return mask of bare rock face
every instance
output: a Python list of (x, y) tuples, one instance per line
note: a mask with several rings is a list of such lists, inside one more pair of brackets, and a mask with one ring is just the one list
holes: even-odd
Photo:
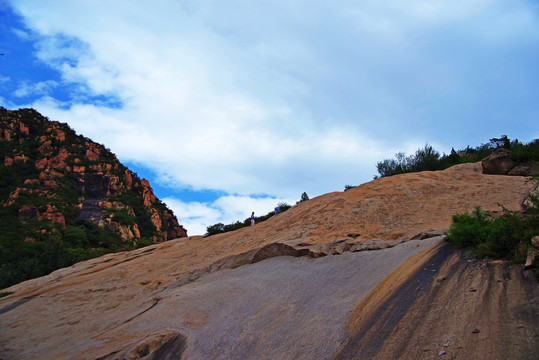
[(535, 176), (539, 175), (539, 165), (535, 161), (519, 162), (515, 161), (510, 150), (502, 148), (496, 150), (494, 153), (485, 158), (482, 162), (483, 174), (501, 175), (524, 176)]
[(531, 241), (531, 245), (532, 245), (528, 250), (526, 262), (524, 266), (525, 269), (529, 269), (535, 267), (539, 258), (539, 236), (535, 236)]
[(508, 175), (519, 176), (535, 176), (539, 175), (539, 165), (535, 162), (531, 161), (533, 162), (528, 162), (520, 164), (519, 164), (514, 167), (507, 173)]
[(212, 236), (181, 238), (129, 252), (105, 255), (5, 289), (10, 294), (0, 299), (0, 358), (5, 359), (379, 359), (436, 359), (441, 351), (456, 359), (533, 358), (539, 351), (539, 305), (536, 300), (539, 292), (536, 280), (526, 277), (520, 268), (505, 263), (477, 260), (443, 243), (443, 233), (449, 226), (452, 214), (472, 211), (477, 205), (486, 210), (498, 210), (498, 202), (511, 210), (518, 210), (533, 187), (524, 177), (483, 175), (481, 163), (461, 165), (442, 171), (398, 175), (379, 179), (343, 192), (335, 192), (301, 202), (282, 214), (254, 226)]
[(511, 169), (516, 165), (515, 161), (512, 159), (512, 155), (511, 151), (507, 149), (502, 148), (495, 151), (495, 152), (487, 157), (482, 161), (483, 171), (484, 174), (503, 175), (508, 174)]

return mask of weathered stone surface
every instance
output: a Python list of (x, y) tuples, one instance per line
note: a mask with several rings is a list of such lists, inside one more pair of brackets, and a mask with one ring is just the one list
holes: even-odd
[(131, 189), (132, 188), (132, 184), (133, 182), (131, 173), (127, 168), (124, 173), (126, 182), (126, 185), (127, 189)]
[(519, 164), (512, 168), (508, 173), (508, 175), (519, 176), (535, 176), (539, 175), (539, 165), (535, 162), (526, 162), (528, 163)]
[(56, 132), (55, 139), (61, 142), (65, 141), (66, 137), (65, 132), (61, 130), (57, 129), (56, 128), (55, 134)]
[(535, 236), (535, 237), (531, 239), (531, 246), (528, 250), (527, 255), (527, 257), (524, 268), (528, 269), (536, 267), (537, 263), (539, 259), (539, 236)]
[(151, 206), (155, 201), (155, 197), (148, 181), (149, 180), (143, 179), (141, 180), (141, 184), (143, 188), (143, 196), (144, 206), (147, 207)]
[(85, 155), (87, 159), (93, 161), (97, 161), (99, 158), (101, 150), (93, 143), (86, 142), (86, 144), (87, 150)]
[[(254, 226), (214, 236), (177, 239), (130, 252), (102, 256), (5, 289), (14, 293), (0, 299), (0, 321), (3, 331), (0, 340), (0, 357), (6, 359), (106, 359), (143, 358), (227, 359), (393, 359), (397, 353), (401, 359), (435, 358), (444, 343), (451, 341), (444, 356), (456, 358), (492, 359), (494, 354), (502, 358), (530, 358), (539, 351), (536, 339), (539, 309), (533, 299), (539, 297), (537, 284), (522, 277), (521, 267), (512, 267), (506, 263), (475, 260), (449, 246), (441, 246), (441, 231), (448, 228), (453, 213), (472, 211), (477, 204), (486, 210), (496, 210), (500, 202), (511, 210), (519, 210), (532, 185), (520, 177), (482, 175), (480, 163), (457, 166), (444, 171), (406, 174), (379, 179), (344, 192), (331, 193), (302, 202), (284, 213)], [(482, 332), (470, 336), (476, 326)]]
[(539, 236), (536, 236), (531, 239), (531, 244), (535, 249), (539, 249)]
[(507, 149), (502, 148), (497, 150), (482, 161), (483, 171), (484, 174), (503, 175), (508, 174), (511, 169), (516, 165), (515, 161), (512, 159), (512, 155), (511, 151)]
[(48, 159), (46, 158), (42, 158), (44, 159), (36, 160), (35, 164), (36, 168), (41, 169), (42, 169), (46, 168), (48, 164)]
[(53, 221), (51, 222), (57, 223), (65, 227), (65, 218), (63, 214), (57, 210), (56, 206), (48, 204), (47, 203), (45, 212), (42, 213), (40, 217), (42, 219), (47, 219)]

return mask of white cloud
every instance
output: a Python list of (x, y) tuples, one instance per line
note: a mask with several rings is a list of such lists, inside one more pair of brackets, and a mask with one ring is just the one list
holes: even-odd
[(14, 91), (13, 95), (16, 97), (39, 96), (46, 96), (50, 94), (53, 89), (59, 85), (58, 82), (51, 80), (44, 81), (35, 83), (24, 82), (18, 85), (20, 86)]
[(256, 216), (261, 216), (271, 212), (278, 203), (285, 202), (291, 205), (295, 203), (290, 200), (286, 200), (273, 198), (254, 198), (246, 196), (234, 196), (228, 195), (219, 198), (215, 201), (211, 203), (191, 202), (187, 202), (171, 197), (162, 199), (178, 218), (180, 222), (188, 231), (189, 236), (205, 234), (207, 227), (218, 223), (231, 224), (237, 221), (243, 222), (254, 211)]
[[(209, 189), (236, 195), (233, 205), (208, 204), (179, 206), (201, 214), (200, 219), (237, 219), (238, 209), (249, 208), (247, 195), (264, 194), (278, 198), (297, 198), (305, 190), (311, 197), (370, 180), (376, 172), (375, 163), (400, 151), (412, 153), (427, 142), (442, 148), (475, 145), (502, 134), (526, 139), (539, 136), (530, 119), (537, 119), (537, 99), (539, 22), (535, 8), (524, 1), (472, 0), (354, 1), (315, 2), (299, 1), (252, 2), (240, 1), (152, 1), (82, 1), (56, 0), (39, 3), (31, 0), (10, 1), (36, 34), (39, 59), (60, 72), (62, 84), (80, 84), (71, 101), (63, 104), (42, 89), (43, 98), (29, 104), (50, 118), (69, 123), (75, 130), (109, 147), (123, 161), (141, 164), (159, 175), (159, 180), (172, 186), (194, 190)], [(116, 98), (121, 106), (113, 109), (87, 100), (97, 95)], [(519, 120), (508, 130), (508, 117)]]

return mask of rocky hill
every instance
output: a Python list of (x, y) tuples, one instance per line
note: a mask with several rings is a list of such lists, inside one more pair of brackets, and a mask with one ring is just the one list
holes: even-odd
[(137, 176), (119, 162), (115, 155), (103, 146), (75, 133), (67, 124), (51, 121), (32, 109), (21, 109), (13, 112), (0, 107), (0, 210), (1, 214), (0, 237), (1, 254), (0, 259), (0, 288), (32, 277), (40, 276), (61, 267), (108, 252), (129, 249), (186, 236), (186, 232), (169, 209), (155, 197), (148, 181)]
[(500, 210), (499, 203), (512, 210), (519, 210), (533, 187), (523, 176), (484, 175), (481, 163), (459, 165), (443, 171), (414, 173), (381, 178), (346, 191), (327, 194), (298, 204), (286, 212), (254, 226), (214, 236), (182, 238), (128, 252), (105, 255), (5, 289), (8, 295), (0, 299), (0, 359), (386, 359), (535, 359), (539, 351), (539, 287), (536, 279), (518, 266), (505, 262), (479, 260), (443, 242), (443, 232), (450, 226), (452, 214), (473, 210), (477, 206), (494, 213)]

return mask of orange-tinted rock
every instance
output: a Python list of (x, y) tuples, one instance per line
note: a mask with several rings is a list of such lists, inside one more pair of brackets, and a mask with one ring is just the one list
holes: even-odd
[(38, 151), (42, 154), (50, 154), (50, 153), (52, 149), (51, 142), (52, 141), (48, 140), (44, 142), (43, 143), (38, 149)]
[(4, 166), (11, 166), (13, 164), (14, 160), (12, 158), (6, 157), (4, 159)]
[(49, 160), (49, 166), (54, 168), (57, 169), (65, 169), (67, 165), (64, 161), (68, 158), (69, 154), (70, 155), (66, 149), (62, 148), (59, 152), (57, 156), (54, 157)]
[(25, 124), (19, 121), (19, 130), (20, 132), (28, 135), (29, 133), (29, 128), (24, 125)]
[(85, 166), (81, 166), (75, 165), (73, 167), (73, 172), (78, 173), (84, 173), (85, 171)]
[[(143, 358), (226, 359), (435, 359), (441, 348), (454, 358), (486, 360), (496, 357), (511, 359), (534, 359), (537, 353), (537, 285), (534, 278), (526, 280), (521, 267), (502, 262), (483, 262), (442, 243), (439, 235), (450, 225), (452, 214), (471, 211), (478, 205), (487, 210), (499, 209), (499, 202), (511, 210), (520, 210), (522, 201), (533, 187), (522, 177), (482, 175), (480, 164), (465, 164), (442, 171), (398, 175), (375, 180), (344, 192), (335, 192), (316, 197), (294, 206), (286, 212), (254, 226), (214, 236), (179, 239), (128, 252), (105, 255), (8, 288), (13, 293), (0, 299), (3, 335), (0, 339), (0, 347), (12, 359), (60, 358), (117, 359)], [(374, 348), (371, 357), (353, 344), (370, 342)], [(438, 234), (437, 239), (408, 240), (427, 233)], [(387, 240), (399, 233), (401, 239)], [(471, 334), (476, 327), (482, 332)]]
[[(143, 202), (145, 207), (149, 207), (154, 201), (155, 203), (155, 197), (148, 181), (149, 180), (143, 179), (141, 180), (141, 184), (143, 188)], [(157, 227), (158, 229), (161, 227)]]
[(41, 169), (43, 169), (47, 167), (48, 165), (48, 159), (46, 158), (42, 158), (44, 159), (37, 160), (35, 163), (36, 168)]
[(99, 159), (100, 151), (96, 144), (86, 142), (85, 144), (87, 148), (86, 155), (85, 153), (86, 158), (92, 161), (96, 161)]
[(160, 231), (162, 226), (162, 223), (161, 218), (159, 214), (156, 209), (152, 208), (151, 211), (151, 221), (152, 223), (158, 231)]
[(23, 153), (22, 155), (18, 155), (14, 156), (14, 161), (16, 162), (21, 161), (25, 163), (30, 159), (25, 155)]
[(131, 189), (132, 187), (132, 178), (131, 173), (127, 168), (124, 173), (126, 182), (127, 189)]
[(92, 161), (97, 161), (99, 158), (99, 154), (91, 150), (87, 150), (86, 153), (86, 158), (87, 158)]
[(40, 184), (40, 183), (39, 179), (27, 179), (24, 181), (24, 185), (30, 185), (39, 186)]
[(99, 206), (104, 209), (113, 209), (113, 205), (112, 202), (106, 201), (101, 201), (100, 203), (99, 201)]
[(133, 234), (136, 238), (140, 238), (141, 235), (137, 224), (135, 223), (132, 227)]
[(56, 182), (49, 180), (44, 180), (43, 185), (44, 187), (52, 189), (56, 188), (57, 185)]
[(66, 139), (65, 132), (60, 130), (56, 130), (56, 134), (55, 138), (59, 141), (63, 142)]
[(63, 214), (59, 212), (58, 212), (57, 208), (53, 205), (47, 204), (46, 207), (47, 205), (46, 211), (40, 215), (41, 220), (42, 219), (47, 219), (60, 224), (64, 227), (65, 227), (65, 218)]
[(8, 129), (3, 129), (1, 133), (0, 133), (2, 136), (2, 140), (9, 141), (11, 141), (12, 134), (11, 133)]

